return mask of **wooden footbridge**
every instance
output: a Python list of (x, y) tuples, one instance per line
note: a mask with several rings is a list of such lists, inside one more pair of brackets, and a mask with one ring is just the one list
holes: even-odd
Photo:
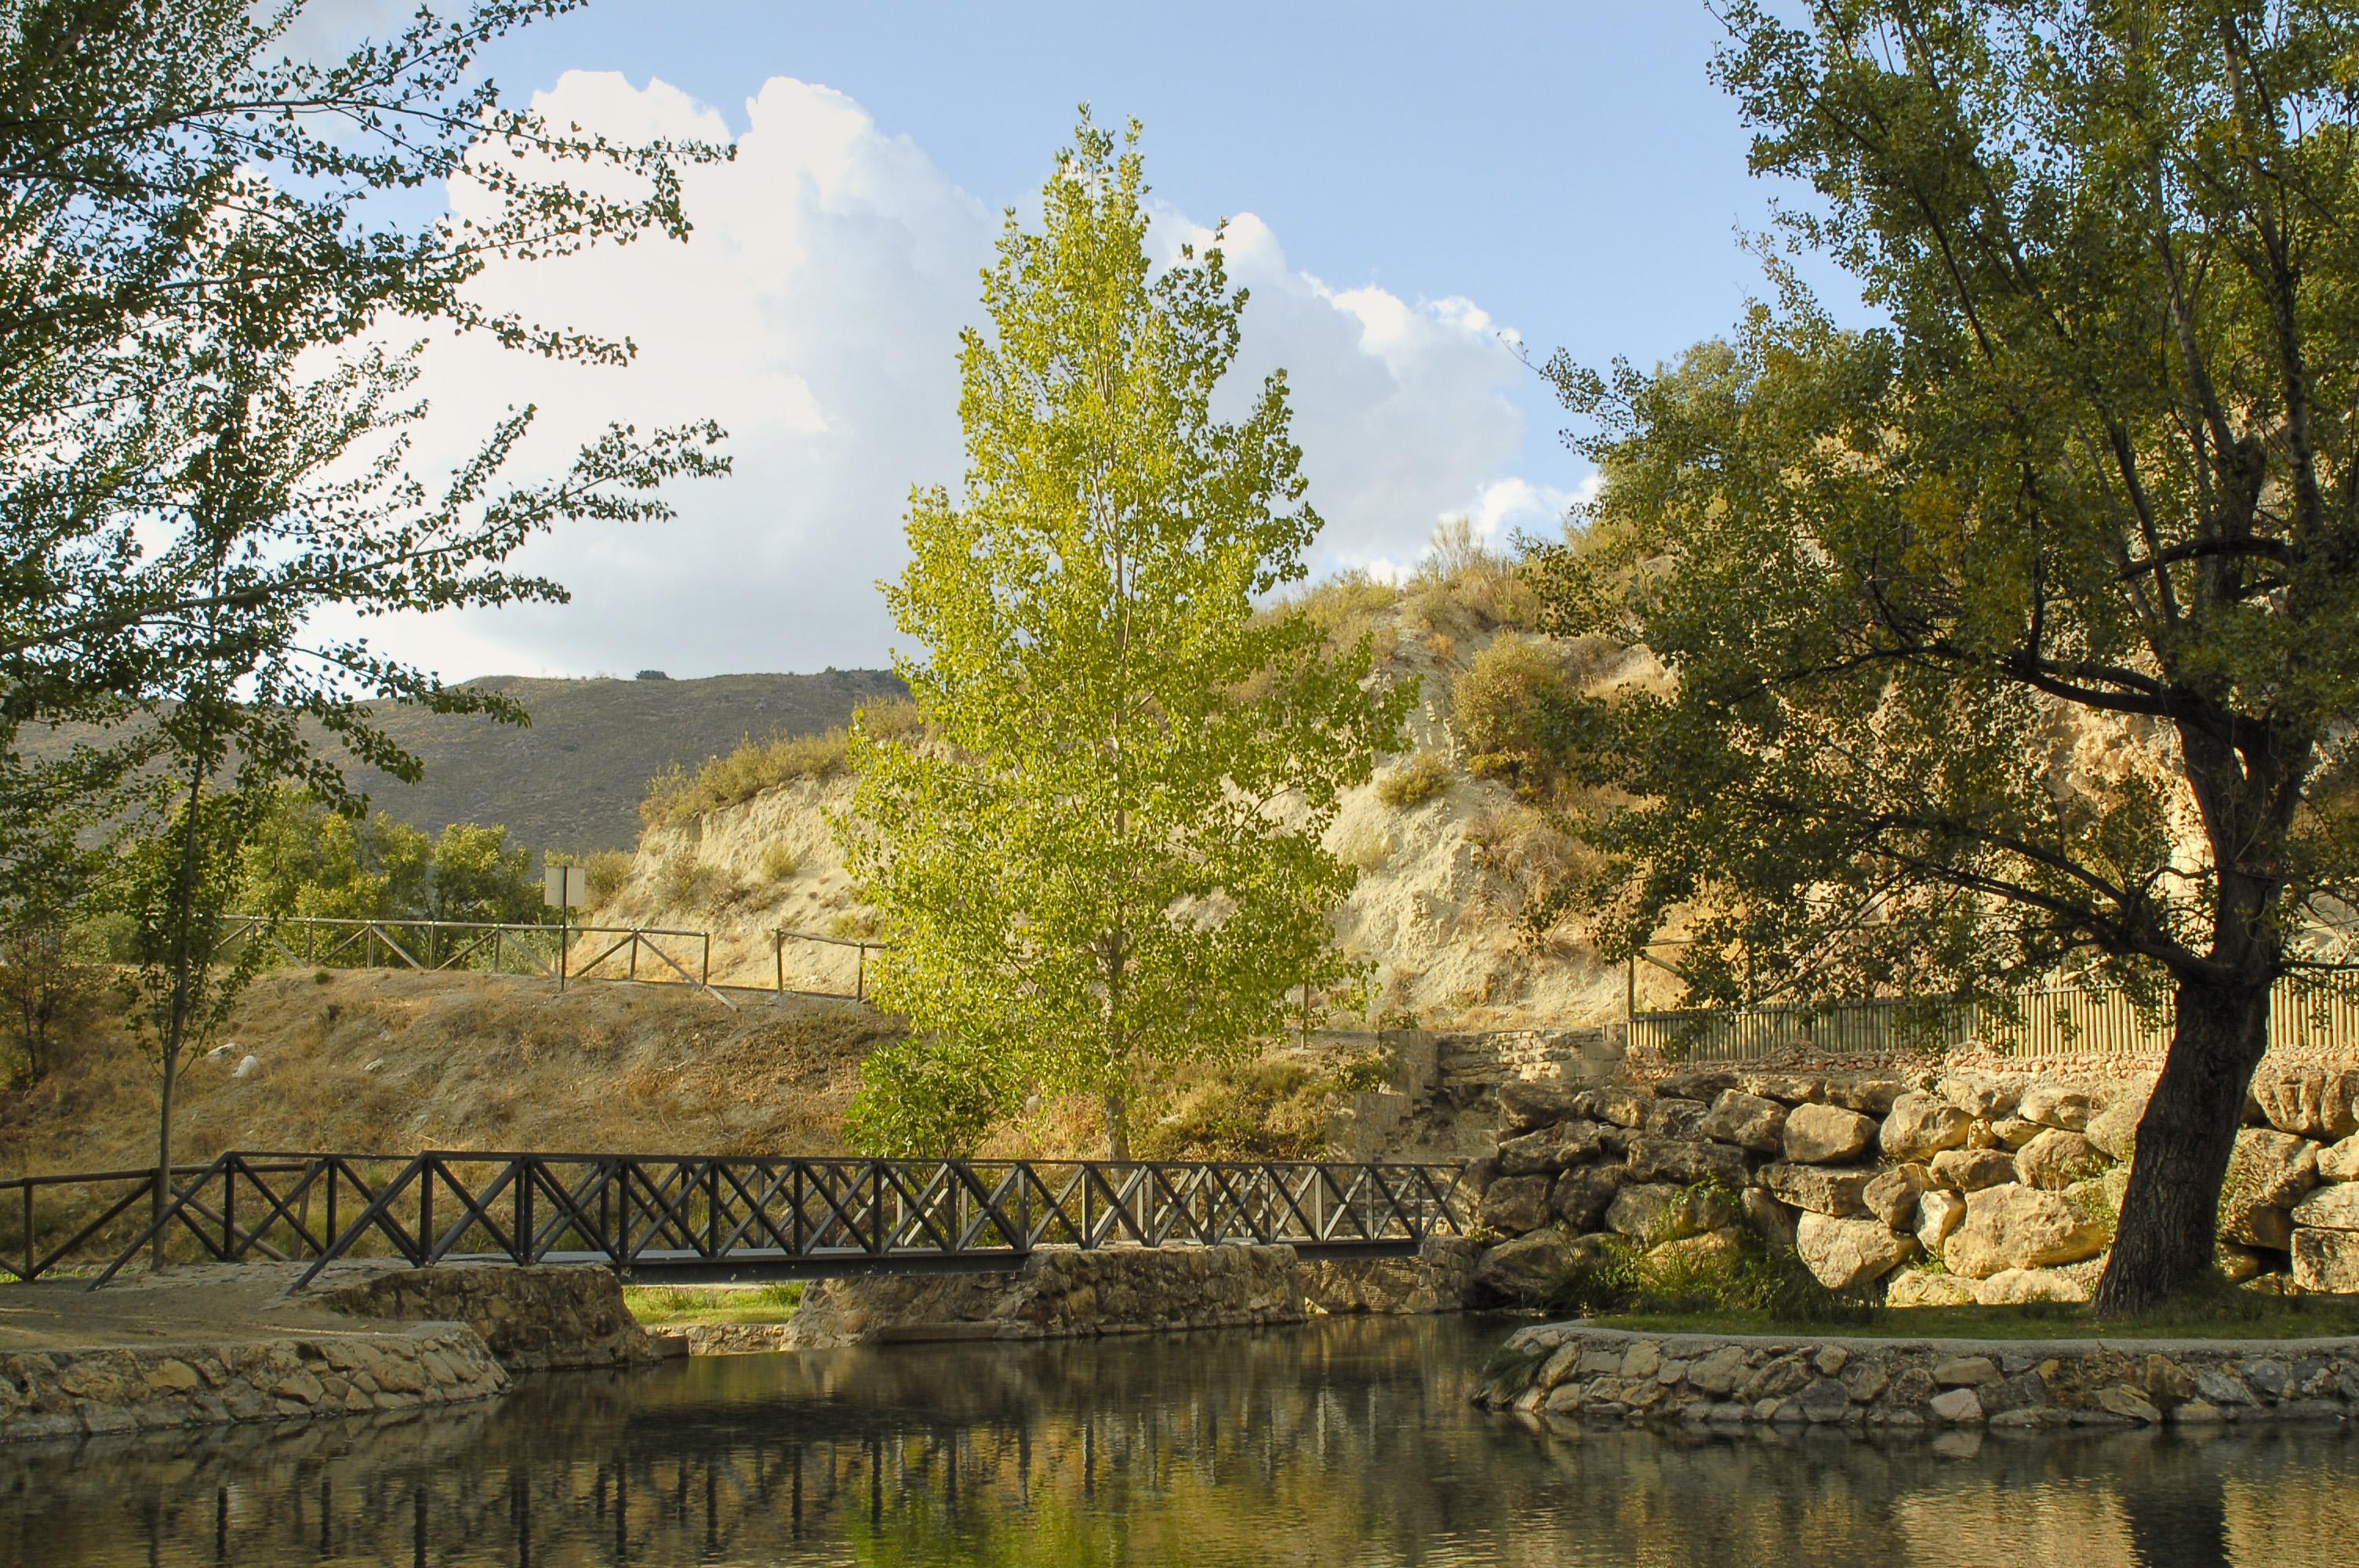
[[(1472, 1196), (1458, 1165), (1412, 1163), (957, 1161), (442, 1151), (406, 1157), (325, 1152), (226, 1152), (207, 1165), (176, 1171), (159, 1209), (155, 1172), (24, 1178), (0, 1184), (0, 1217), (21, 1207), (21, 1248), (8, 1247), (7, 1267), (27, 1280), (108, 1258), (93, 1289), (162, 1242), (192, 1260), (310, 1262), (299, 1285), (339, 1258), (401, 1259), (412, 1265), (599, 1263), (633, 1276), (682, 1282), (1015, 1270), (1035, 1248), (1187, 1248), (1241, 1242), (1286, 1245), (1327, 1259), (1408, 1256), (1429, 1237), (1463, 1234), (1472, 1224)], [(82, 1199), (42, 1243), (36, 1197), (81, 1183)]]

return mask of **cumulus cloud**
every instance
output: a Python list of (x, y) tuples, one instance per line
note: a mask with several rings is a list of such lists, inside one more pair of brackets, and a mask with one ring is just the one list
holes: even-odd
[[(377, 624), (374, 641), (454, 676), (505, 671), (580, 674), (659, 665), (675, 675), (875, 664), (897, 640), (874, 584), (901, 567), (903, 507), (911, 483), (957, 484), (963, 463), (955, 413), (957, 331), (981, 317), (977, 283), (999, 226), (998, 207), (955, 188), (919, 146), (882, 132), (853, 100), (829, 88), (777, 77), (747, 103), (734, 162), (690, 172), (684, 197), (697, 232), (685, 246), (648, 241), (558, 261), (493, 267), (479, 282), (487, 304), (633, 340), (638, 360), (626, 371), (545, 363), (470, 339), (433, 344), (423, 385), (434, 409), (426, 456), (450, 460), (506, 407), (529, 402), (540, 410), (532, 460), (548, 467), (613, 418), (649, 427), (711, 416), (731, 430), (735, 475), (678, 489), (679, 522), (653, 528), (577, 528), (533, 546), (521, 565), (568, 582), (575, 602)], [(1225, 243), (1233, 276), (1253, 291), (1236, 381), (1245, 388), (1278, 365), (1288, 368), (1313, 503), (1327, 521), (1315, 568), (1415, 559), (1440, 517), (1467, 514), (1486, 532), (1529, 525), (1568, 499), (1513, 477), (1525, 432), (1509, 391), (1521, 371), (1486, 315), (1470, 300), (1408, 301), (1375, 287), (1335, 288), (1290, 265), (1269, 225), (1249, 213), (1232, 222)], [(666, 84), (573, 71), (536, 101), (544, 114), (621, 136), (733, 137), (722, 115)], [(1158, 215), (1158, 245), (1208, 237), (1183, 214)]]

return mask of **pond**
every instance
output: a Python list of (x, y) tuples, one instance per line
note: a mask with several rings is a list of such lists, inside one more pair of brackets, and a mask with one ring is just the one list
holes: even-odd
[(1465, 1403), (1473, 1370), (1515, 1325), (1474, 1319), (1327, 1319), (1299, 1328), (1034, 1345), (959, 1344), (678, 1362), (648, 1372), (548, 1375), (496, 1403), (444, 1411), (0, 1451), (0, 1563), (58, 1568), (125, 1564), (2006, 1564), (2009, 1568), (2349, 1563), (2359, 1532), (2359, 1438), (2338, 1426), (2225, 1433), (1863, 1440), (1830, 1433), (1693, 1435), (1596, 1429), (1555, 1437)]

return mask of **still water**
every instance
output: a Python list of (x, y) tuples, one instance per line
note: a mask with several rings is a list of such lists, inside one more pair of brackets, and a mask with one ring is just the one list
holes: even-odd
[(1590, 1430), (1552, 1436), (1465, 1404), (1471, 1372), (1513, 1325), (1478, 1321), (1332, 1319), (1297, 1329), (1027, 1346), (962, 1345), (700, 1360), (638, 1373), (549, 1375), (497, 1403), (456, 1411), (0, 1452), (0, 1563), (70, 1568), (104, 1564), (498, 1564), (507, 1568), (705, 1563), (1319, 1565), (2004, 1564), (2010, 1568), (2359, 1563), (2359, 1438), (2335, 1428), (2184, 1440), (2164, 1435), (1865, 1442), (1831, 1434), (1685, 1436)]

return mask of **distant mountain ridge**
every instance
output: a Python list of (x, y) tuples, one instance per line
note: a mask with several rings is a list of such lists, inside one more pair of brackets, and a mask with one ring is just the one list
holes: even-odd
[[(815, 733), (844, 724), (862, 703), (903, 697), (907, 689), (890, 671), (867, 669), (804, 674), (745, 674), (690, 679), (556, 678), (496, 676), (468, 682), (517, 699), (532, 719), (527, 727), (495, 724), (479, 716), (441, 715), (399, 705), (380, 709), (385, 731), (425, 764), (422, 780), (408, 785), (375, 769), (353, 768), (348, 775), (370, 798), (371, 808), (431, 832), (455, 821), (504, 825), (514, 841), (539, 850), (584, 851), (633, 847), (641, 826), (637, 809), (650, 778), (672, 763), (690, 767), (750, 738)], [(29, 756), (64, 748), (72, 730), (19, 735), (18, 745)]]

